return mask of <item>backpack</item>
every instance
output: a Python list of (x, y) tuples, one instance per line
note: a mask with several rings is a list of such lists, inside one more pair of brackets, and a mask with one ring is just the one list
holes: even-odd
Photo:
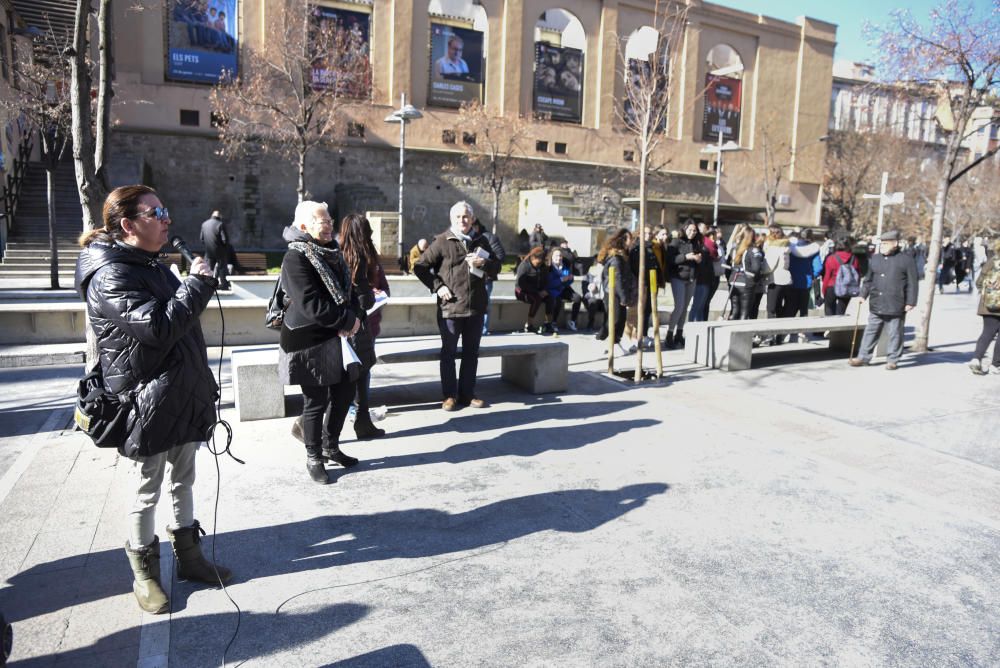
[(991, 313), (996, 313), (1000, 314), (1000, 259), (994, 258), (992, 264), (986, 273), (982, 275), (982, 281), (980, 289), (983, 296), (983, 304), (985, 309)]
[(125, 401), (118, 395), (108, 392), (105, 388), (101, 365), (99, 363), (93, 370), (82, 378), (78, 383), (76, 403), (74, 413), (74, 421), (78, 429), (86, 433), (98, 447), (118, 448), (122, 446), (126, 438), (129, 419), (135, 404), (134, 393), (125, 394)]
[(852, 297), (856, 297), (860, 295), (860, 278), (857, 269), (849, 262), (843, 262), (838, 255), (834, 254), (835, 259), (839, 265), (837, 269), (834, 286), (834, 292), (835, 296), (841, 298)]

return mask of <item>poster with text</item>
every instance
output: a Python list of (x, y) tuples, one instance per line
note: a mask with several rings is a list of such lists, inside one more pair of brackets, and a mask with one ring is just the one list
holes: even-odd
[(569, 47), (559, 47), (538, 41), (535, 45), (536, 51), (533, 96), (533, 107), (536, 116), (557, 121), (580, 123), (582, 119), (582, 93), (584, 69), (584, 55), (581, 50)]
[(167, 49), (166, 79), (195, 83), (216, 84), (225, 71), (236, 75), (238, 68), (238, 0), (168, 0)]
[(730, 141), (739, 142), (741, 109), (741, 80), (729, 77), (722, 77), (710, 74), (706, 75), (706, 92), (704, 98), (703, 130), (702, 135), (703, 140), (717, 142), (721, 131), (724, 141)]
[(431, 65), (430, 88), (428, 98), (428, 104), (449, 107), (460, 107), (462, 103), (482, 101), (483, 83), (484, 79), (483, 54), (484, 33), (478, 31), (431, 23), (430, 59)]
[(331, 48), (337, 48), (340, 52), (327, 57), (318, 59), (312, 63), (311, 82), (314, 88), (328, 88), (336, 83), (340, 88), (337, 93), (354, 98), (367, 98), (370, 94), (370, 69), (369, 65), (371, 14), (364, 12), (360, 12), (325, 6), (315, 6), (312, 10), (314, 25), (328, 31), (326, 37), (331, 43)]

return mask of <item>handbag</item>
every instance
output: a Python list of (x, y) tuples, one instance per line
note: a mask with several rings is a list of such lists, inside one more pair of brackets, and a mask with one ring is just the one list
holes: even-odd
[(280, 274), (279, 275), (272, 296), (268, 304), (265, 316), (265, 326), (270, 329), (276, 330), (280, 330), (284, 321), (285, 312), (288, 306), (289, 302), (282, 286)]
[(118, 448), (124, 443), (127, 433), (127, 428), (130, 416), (135, 406), (135, 397), (133, 391), (124, 395), (125, 399), (106, 390), (101, 367), (99, 363), (92, 371), (84, 376), (78, 383), (76, 403), (74, 413), (74, 421), (78, 429), (87, 434), (98, 448)]

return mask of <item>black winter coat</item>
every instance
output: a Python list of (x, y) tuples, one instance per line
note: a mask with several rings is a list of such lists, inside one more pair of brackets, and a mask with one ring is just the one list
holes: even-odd
[(529, 258), (524, 258), (517, 268), (515, 276), (515, 287), (517, 291), (524, 293), (537, 294), (547, 289), (548, 281), (548, 268), (544, 263), (535, 268), (531, 263)]
[(668, 279), (677, 279), (686, 281), (695, 279), (697, 268), (699, 263), (685, 258), (688, 253), (702, 253), (702, 260), (707, 261), (707, 254), (699, 242), (693, 242), (685, 238), (672, 239), (665, 251), (665, 256), (668, 275)]
[(610, 267), (615, 267), (615, 295), (616, 303), (620, 305), (636, 306), (638, 288), (630, 268), (630, 264), (626, 256), (622, 252), (615, 251), (608, 254), (604, 264), (602, 279), (606, 301), (610, 300), (608, 288)]
[[(279, 373), (283, 382), (289, 385), (326, 386), (340, 383), (343, 373), (343, 361), (339, 331), (353, 328), (356, 320), (361, 319), (364, 327), (364, 309), (359, 300), (359, 293), (364, 294), (369, 301), (373, 301), (371, 290), (366, 281), (363, 288), (352, 289), (346, 264), (334, 245), (321, 255), (331, 269), (337, 283), (348, 300), (344, 305), (336, 304), (316, 270), (304, 254), (296, 250), (289, 249), (283, 258), (280, 279), (288, 301), (280, 337)], [(360, 359), (369, 367), (373, 364), (373, 349), (369, 349), (370, 338), (361, 337), (361, 342), (351, 341)], [(287, 242), (316, 243), (308, 235), (289, 226), (283, 235)]]
[[(486, 283), (488, 276), (496, 276), (500, 268), (500, 263), (495, 257), (487, 240), (481, 236), (466, 242), (449, 230), (435, 238), (412, 268), (415, 275), (435, 294), (442, 286), (447, 286), (453, 295), (451, 300), (444, 302), (438, 298), (438, 305), (443, 318), (458, 318), (484, 314), (488, 306)], [(480, 247), (489, 254), (483, 267), (484, 277), (472, 275), (465, 259), (467, 253), (473, 252)]]
[(870, 260), (867, 272), (861, 287), (861, 297), (870, 300), (870, 311), (875, 314), (886, 316), (901, 316), (905, 314), (905, 305), (916, 306), (918, 285), (915, 265), (909, 255), (897, 251), (889, 255), (874, 254)]
[(212, 297), (217, 282), (213, 278), (195, 275), (181, 281), (156, 259), (157, 255), (121, 243), (95, 241), (81, 251), (76, 268), (75, 287), (85, 299), (107, 389), (114, 394), (135, 396), (137, 410), (130, 416), (125, 442), (119, 446), (120, 454), (135, 459), (164, 452), (175, 446), (194, 441), (204, 441), (216, 419), (215, 404), (219, 390), (209, 366), (199, 318)]

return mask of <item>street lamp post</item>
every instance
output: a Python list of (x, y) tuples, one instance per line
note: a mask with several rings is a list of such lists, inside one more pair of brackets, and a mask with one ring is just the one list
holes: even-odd
[(716, 170), (714, 190), (713, 211), (713, 225), (718, 227), (718, 214), (720, 195), (720, 190), (722, 169), (723, 153), (729, 151), (738, 151), (743, 149), (735, 143), (731, 141), (723, 143), (724, 136), (721, 130), (718, 134), (718, 144), (714, 146), (710, 145), (701, 150), (702, 153), (713, 153), (717, 154), (716, 163)]
[(404, 222), (403, 218), (404, 204), (405, 134), (406, 126), (409, 121), (422, 118), (422, 113), (414, 107), (405, 103), (405, 94), (401, 94), (401, 106), (385, 118), (385, 122), (400, 124), (399, 161), (399, 186), (398, 209), (398, 238), (399, 258), (403, 258), (405, 249), (404, 244)]

